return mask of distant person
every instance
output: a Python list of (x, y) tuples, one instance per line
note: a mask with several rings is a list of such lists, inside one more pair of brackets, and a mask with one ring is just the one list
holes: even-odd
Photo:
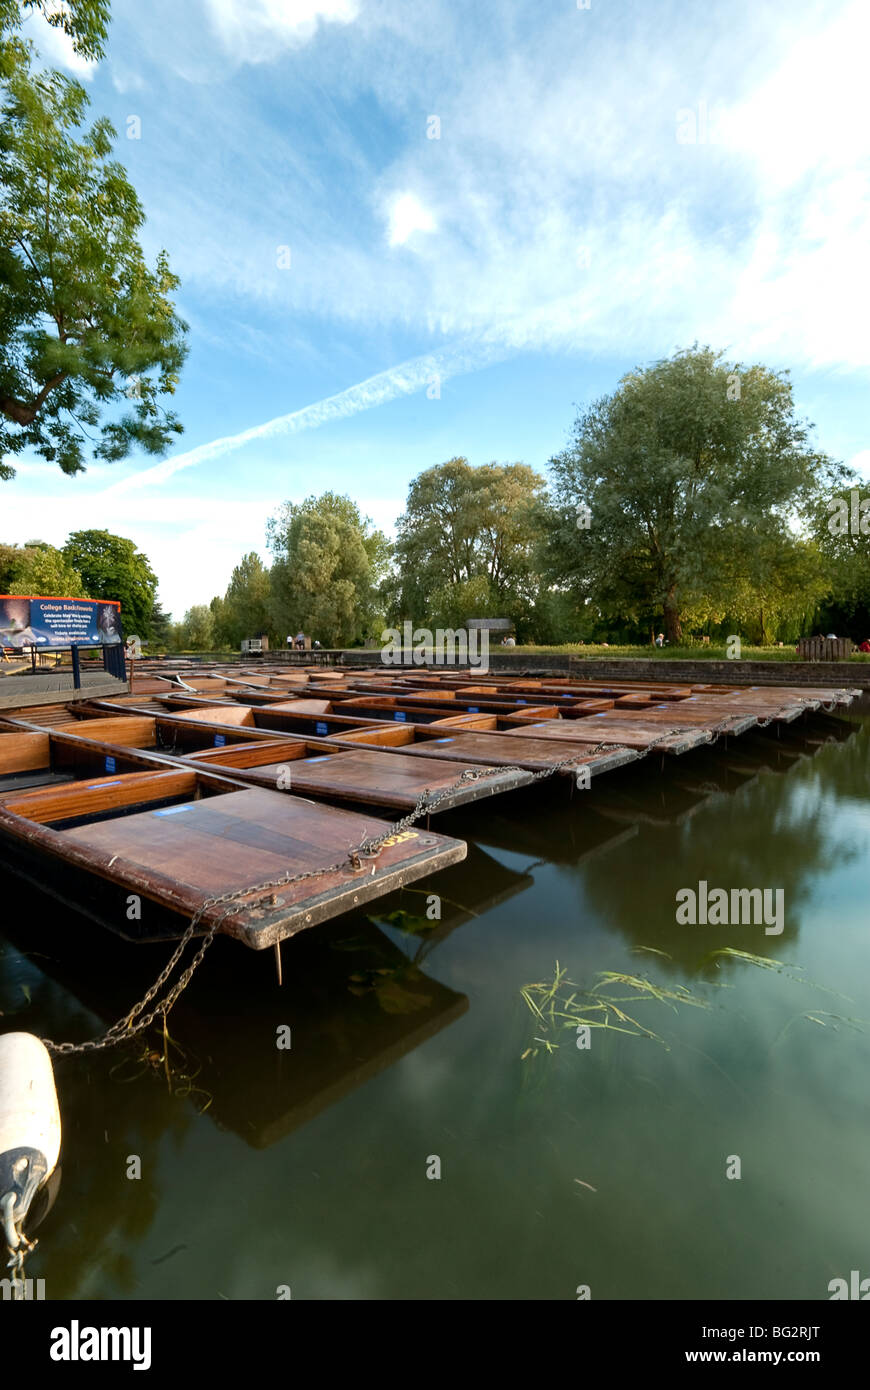
[(305, 644), (305, 637), (304, 632), (300, 631), (296, 634), (295, 642), (296, 648), (300, 650), (304, 650)]
[(826, 636), (826, 640), (838, 640), (835, 633), (828, 633)]
[(286, 644), (288, 648), (292, 649), (293, 645), (294, 639), (292, 634), (288, 634), (286, 640)]
[(319, 640), (315, 639), (312, 644), (312, 648), (316, 650), (321, 650), (321, 644)]
[(510, 647), (516, 646), (515, 638), (512, 636), (508, 636), (503, 639), (503, 645)]
[(859, 651), (867, 653), (870, 653), (870, 639), (865, 639), (859, 646)]
[(655, 645), (660, 648), (664, 646), (664, 634), (660, 632), (655, 639)]

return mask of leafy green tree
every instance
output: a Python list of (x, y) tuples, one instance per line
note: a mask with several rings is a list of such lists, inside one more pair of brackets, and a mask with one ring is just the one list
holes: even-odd
[(150, 644), (155, 647), (167, 647), (170, 643), (172, 626), (169, 615), (165, 611), (159, 602), (155, 599), (151, 615), (151, 625)]
[[(83, 130), (89, 99), (82, 85), (59, 73), (31, 71), (31, 46), (4, 35), (0, 55), (4, 115), (0, 129), (0, 458), (31, 449), (70, 475), (84, 470), (85, 451), (108, 461), (122, 459), (137, 445), (150, 454), (162, 454), (182, 428), (175, 413), (165, 411), (160, 400), (174, 392), (186, 353), (185, 328), (169, 298), (179, 283), (162, 251), (151, 269), (137, 239), (145, 214), (122, 166), (111, 157), (115, 131), (105, 117)], [(66, 12), (64, 28), (78, 38), (82, 52), (100, 52), (107, 8), (97, 0), (82, 0)], [(3, 461), (0, 478), (14, 477), (14, 469)], [(13, 8), (7, 3), (0, 15), (7, 20)]]
[[(542, 530), (545, 481), (527, 465), (493, 463), (474, 468), (463, 458), (457, 457), (422, 472), (411, 483), (404, 515), (399, 519), (395, 551), (396, 573), (384, 586), (390, 612), (397, 620), (406, 617), (435, 627), (433, 613), (456, 613), (459, 621), (470, 616), (508, 616), (518, 599), (528, 600), (534, 588), (533, 555)], [(467, 600), (478, 605), (459, 614), (459, 610)], [(452, 587), (456, 592), (453, 600), (447, 598), (446, 590)]]
[(858, 642), (870, 635), (870, 487), (854, 472), (845, 470), (838, 486), (827, 496), (821, 499), (813, 523), (813, 535), (824, 561), (829, 582), (827, 592), (820, 605), (816, 626), (822, 631), (833, 630), (839, 634), (850, 635)]
[(197, 651), (214, 650), (214, 618), (208, 605), (195, 605), (185, 613), (181, 633), (181, 648)]
[(270, 607), (271, 589), (270, 573), (255, 552), (249, 552), (234, 570), (224, 598), (212, 601), (217, 636), (230, 647), (238, 649), (243, 639), (265, 635), (274, 641), (275, 631)]
[(697, 602), (693, 611), (697, 627), (709, 627), (724, 620), (728, 632), (738, 632), (751, 642), (765, 646), (778, 637), (795, 638), (812, 620), (813, 612), (830, 587), (830, 575), (816, 542), (795, 535), (784, 523), (777, 526), (771, 522), (753, 544), (735, 552), (723, 586), (725, 590), (724, 602)]
[(758, 366), (727, 365), (721, 352), (696, 347), (625, 376), (614, 394), (598, 401), (576, 419), (572, 443), (552, 461), (555, 501), (548, 552), (548, 574), (582, 605), (593, 601), (606, 616), (647, 624), (661, 615), (669, 642), (681, 642), (684, 623), (711, 609), (726, 610), (734, 589), (734, 570), (760, 575), (775, 538), (781, 549), (786, 524), (808, 517), (840, 472), (839, 466), (809, 446), (810, 426), (796, 419), (789, 375)]
[(167, 643), (167, 651), (174, 652), (181, 652), (188, 648), (188, 635), (187, 630), (183, 621), (171, 623)]
[(507, 616), (502, 611), (503, 607), (488, 578), (482, 574), (444, 585), (430, 593), (427, 610), (427, 626), (432, 629), (459, 629), (470, 616), (485, 617)]
[(287, 502), (269, 519), (267, 530), (270, 548), (276, 558), (271, 570), (271, 610), (278, 637), (300, 629), (327, 646), (348, 646), (373, 632), (380, 620), (376, 590), (383, 577), (389, 549), (385, 536), (376, 530), (348, 497), (326, 492), (320, 497), (311, 496), (298, 504)]
[(16, 567), (21, 555), (21, 549), (18, 545), (0, 544), (0, 594), (8, 594), (11, 585), (15, 580)]
[(97, 599), (118, 599), (121, 604), (121, 617), (125, 633), (149, 640), (152, 635), (152, 617), (158, 580), (146, 556), (138, 550), (132, 541), (103, 530), (86, 530), (71, 533), (62, 552), (69, 563), (81, 574), (88, 596)]
[(0, 0), (0, 40), (5, 44), (11, 43), (22, 22), (31, 13), (40, 12), (50, 25), (60, 29), (72, 40), (75, 51), (82, 57), (96, 60), (102, 58), (110, 17), (110, 0), (66, 0), (62, 5), (56, 0)]
[(7, 587), (3, 590), (11, 594), (53, 597), (90, 597), (80, 574), (70, 562), (64, 553), (51, 546), (42, 544), (18, 549), (7, 574)]
[(214, 639), (216, 649), (228, 648), (232, 646), (231, 621), (224, 598), (214, 595), (208, 606), (212, 615)]

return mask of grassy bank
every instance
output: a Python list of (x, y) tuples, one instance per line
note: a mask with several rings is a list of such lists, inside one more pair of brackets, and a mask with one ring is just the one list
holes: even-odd
[[(560, 646), (536, 646), (530, 645), (502, 648), (498, 643), (490, 646), (491, 654), (496, 655), (503, 651), (521, 653), (531, 658), (548, 655), (568, 655), (591, 659), (644, 659), (664, 662), (678, 660), (684, 661), (729, 660), (727, 645), (687, 645), (659, 648), (652, 646), (627, 646), (595, 644), (567, 644)], [(788, 662), (799, 659), (793, 646), (753, 646), (743, 645), (740, 659), (750, 661)], [(853, 653), (849, 660), (857, 663), (870, 661), (870, 654)]]

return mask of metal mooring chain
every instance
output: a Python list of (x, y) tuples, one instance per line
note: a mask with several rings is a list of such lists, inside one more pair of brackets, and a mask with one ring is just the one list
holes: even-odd
[[(527, 772), (522, 767), (480, 767), (464, 770), (455, 782), (434, 796), (425, 789), (411, 812), (389, 827), (384, 834), (363, 841), (340, 861), (328, 866), (278, 878), (208, 899), (198, 907), (166, 966), (140, 1001), (99, 1038), (79, 1043), (57, 1042), (45, 1038), (40, 1039), (51, 1054), (66, 1056), (100, 1051), (128, 1041), (151, 1026), (158, 1017), (165, 1019), (189, 983), (223, 923), (252, 904), (246, 900), (265, 892), (349, 868), (354, 872), (361, 872), (363, 860), (376, 860), (386, 844), (467, 784), (498, 774)], [(191, 961), (165, 996), (148, 1013), (143, 1012), (171, 977), (206, 912), (222, 906), (227, 909), (214, 918)], [(544, 781), (566, 768), (589, 764), (587, 754), (575, 754), (532, 774), (532, 782)], [(666, 740), (684, 731), (684, 725), (666, 731), (641, 750), (644, 757)], [(630, 751), (628, 745), (618, 743), (597, 745), (597, 752)], [(731, 717), (709, 732), (712, 743), (725, 729)], [(772, 717), (759, 725), (766, 728)]]
[[(285, 874), (277, 878), (206, 900), (198, 907), (166, 966), (144, 996), (124, 1017), (109, 1028), (102, 1037), (80, 1043), (58, 1043), (46, 1038), (40, 1040), (53, 1055), (70, 1055), (99, 1051), (127, 1041), (148, 1028), (159, 1017), (166, 1017), (192, 978), (219, 929), (228, 918), (251, 906), (250, 899), (268, 891), (349, 868), (355, 872), (361, 871), (361, 859), (376, 859), (386, 844), (423, 815), (429, 813), (456, 790), (470, 782), (482, 779), (501, 769), (483, 767), (465, 770), (454, 783), (433, 797), (426, 790), (422, 793), (413, 810), (379, 837), (364, 840), (341, 860), (333, 864), (293, 875)], [(191, 961), (165, 996), (148, 1013), (144, 1012), (171, 976), (207, 911), (222, 907), (226, 909), (214, 918)]]

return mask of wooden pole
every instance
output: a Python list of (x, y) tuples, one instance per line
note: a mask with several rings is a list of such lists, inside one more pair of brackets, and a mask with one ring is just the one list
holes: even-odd
[(278, 984), (280, 988), (283, 984), (281, 950), (281, 943), (279, 941), (274, 943), (274, 950)]

